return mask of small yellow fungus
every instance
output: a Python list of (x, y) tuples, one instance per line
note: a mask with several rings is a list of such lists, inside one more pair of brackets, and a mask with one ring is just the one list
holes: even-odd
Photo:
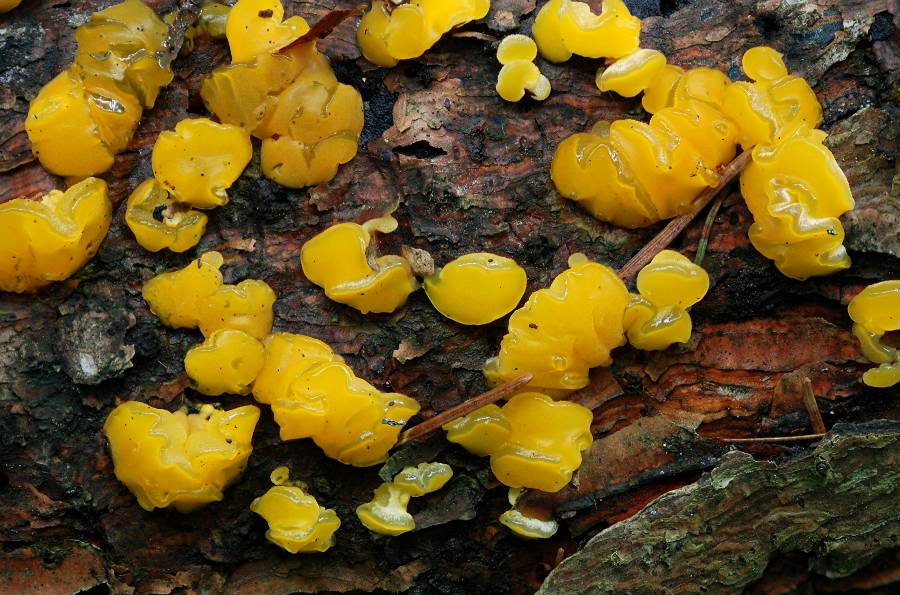
[(900, 350), (881, 341), (886, 332), (900, 330), (900, 280), (888, 280), (868, 286), (852, 300), (848, 306), (849, 315), (854, 322), (853, 333), (859, 341), (864, 355), (871, 361), (880, 365), (865, 372), (862, 381), (869, 386), (883, 388), (891, 387), (900, 382)]
[(356, 510), (357, 515), (362, 524), (372, 531), (381, 534), (395, 536), (414, 530), (416, 525), (413, 517), (407, 510), (411, 497), (420, 497), (441, 489), (451, 478), (453, 474), (452, 470), (448, 465), (441, 463), (423, 463), (415, 467), (407, 467), (395, 476), (392, 482), (384, 483), (377, 488), (371, 501), (361, 505)]
[(687, 310), (705, 296), (709, 287), (709, 277), (705, 270), (677, 252), (669, 250), (663, 250), (637, 274), (637, 287), (640, 295), (633, 296), (624, 314), (623, 324), (626, 329), (629, 343), (635, 347), (644, 350), (662, 350), (677, 342), (686, 342), (691, 336), (692, 322)]
[(200, 306), (223, 285), (223, 278), (220, 269), (225, 260), (219, 252), (206, 252), (200, 258), (196, 259), (180, 270), (162, 273), (147, 281), (144, 285), (142, 293), (152, 312), (166, 325), (173, 328), (195, 328), (199, 326)]
[(476, 456), (488, 456), (505, 444), (512, 430), (509, 422), (503, 414), (501, 408), (495, 404), (490, 404), (470, 413), (441, 427), (447, 432), (447, 441), (459, 444)]
[(154, 179), (150, 179), (139, 185), (129, 196), (125, 216), (126, 223), (142, 247), (153, 252), (168, 249), (174, 252), (184, 252), (197, 244), (204, 233), (208, 220), (207, 215), (195, 210), (180, 210), (165, 188)]
[(569, 269), (557, 276), (549, 287), (532, 293), (525, 305), (514, 312), (510, 318), (508, 334), (502, 339), (499, 356), (489, 359), (485, 366), (485, 375), (493, 386), (513, 379), (527, 372), (535, 375), (529, 386), (557, 396), (587, 386), (589, 368), (611, 365), (610, 351), (626, 342), (621, 319), (630, 297), (626, 288), (613, 269), (588, 260), (578, 253), (569, 259)]
[(253, 500), (249, 509), (264, 518), (268, 524), (266, 539), (291, 553), (324, 552), (334, 545), (334, 535), (341, 523), (334, 510), (321, 507), (313, 496), (306, 493), (301, 487), (287, 484), (289, 477), (289, 470), (284, 466), (273, 471), (271, 478), (276, 485), (268, 490), (265, 494)]
[(511, 427), (510, 435), (502, 446), (491, 453), (491, 469), (498, 480), (509, 487), (520, 488), (533, 488), (548, 492), (557, 492), (570, 482), (573, 472), (582, 464), (581, 452), (589, 448), (593, 440), (590, 429), (593, 416), (590, 410), (578, 404), (565, 401), (556, 401), (541, 393), (527, 392), (516, 395), (502, 407), (502, 412)]
[(396, 442), (400, 431), (409, 419), (419, 411), (420, 406), (413, 398), (397, 393), (383, 393), (367, 382), (357, 377), (346, 364), (334, 361), (317, 365), (296, 374), (290, 386), (289, 396), (274, 400), (271, 404), (275, 420), (279, 426), (282, 440), (310, 438), (330, 457), (353, 466), (370, 466), (383, 462)]
[(116, 476), (136, 497), (140, 506), (149, 511), (172, 506), (181, 512), (189, 512), (208, 503), (222, 500), (224, 488), (243, 471), (252, 449), (251, 439), (260, 413), (256, 406), (245, 406), (226, 411), (207, 405), (202, 406), (199, 413), (188, 414), (184, 411), (171, 412), (133, 401), (120, 404), (107, 417), (103, 430), (109, 442)]
[(191, 348), (187, 353), (184, 360), (185, 370), (194, 383), (195, 389), (205, 395), (216, 396), (225, 393), (243, 395), (249, 394), (251, 384), (256, 378), (264, 363), (264, 347), (259, 341), (243, 331), (227, 328), (223, 328), (215, 331), (208, 336), (203, 343)]
[(533, 62), (537, 54), (537, 47), (534, 41), (525, 35), (516, 34), (507, 36), (500, 42), (497, 52), (497, 59), (503, 66), (499, 74), (496, 89), (499, 95), (506, 101), (516, 102), (522, 99), (526, 91), (535, 99), (541, 101), (549, 96), (551, 89), (550, 81), (544, 76)]
[(528, 539), (544, 539), (552, 537), (558, 531), (558, 524), (554, 519), (546, 520), (528, 516), (518, 510), (512, 509), (501, 514), (499, 518), (500, 523), (504, 525), (521, 537)]
[(379, 313), (392, 312), (404, 304), (410, 294), (419, 287), (406, 258), (395, 255), (386, 255), (375, 258), (372, 267), (367, 255), (372, 232), (388, 233), (396, 229), (397, 223), (391, 216), (384, 216), (361, 225), (354, 223), (342, 223), (331, 226), (304, 243), (301, 249), (301, 261), (303, 272), (310, 281), (323, 288), (330, 299), (350, 306), (364, 313), (374, 312)]
[(425, 279), (424, 288), (429, 300), (441, 314), (461, 324), (480, 325), (492, 322), (511, 312), (520, 301), (526, 288), (527, 278), (525, 271), (512, 259), (489, 253), (471, 253), (457, 258)]
[(624, 97), (634, 97), (648, 87), (661, 69), (666, 65), (666, 57), (661, 51), (649, 49), (640, 49), (616, 61), (608, 67), (598, 70), (595, 83), (600, 91), (612, 91)]
[(395, 6), (386, 0), (372, 0), (371, 7), (361, 18), (357, 32), (357, 42), (364, 57), (374, 64), (384, 67), (393, 67), (401, 60), (419, 57), (435, 44), (445, 33), (468, 22), (484, 18), (490, 7), (490, 0), (412, 0), (408, 3)]
[(17, 7), (20, 4), (22, 0), (0, 0), (0, 14), (2, 14), (10, 11)]
[(21, 197), (0, 204), (0, 227), (5, 235), (0, 245), (0, 290), (19, 293), (34, 290), (54, 282), (66, 279), (80, 269), (96, 254), (109, 228), (112, 215), (112, 204), (108, 196), (106, 182), (95, 178), (90, 178), (72, 186), (64, 192), (56, 190), (49, 192), (38, 201)]
[(271, 331), (274, 318), (272, 310), (276, 295), (269, 285), (260, 280), (248, 279), (234, 285), (222, 285), (200, 302), (198, 315), (199, 327), (204, 336), (209, 336), (215, 331), (221, 329), (235, 329), (243, 331), (258, 340), (264, 339)]
[(238, 0), (232, 8), (227, 18), (225, 30), (231, 52), (233, 63), (249, 62), (259, 55), (276, 51), (289, 44), (309, 31), (310, 27), (302, 17), (297, 16), (284, 20), (284, 9), (280, 0)]
[(178, 201), (200, 208), (212, 208), (228, 203), (227, 190), (238, 178), (252, 157), (252, 147), (249, 136), (242, 128), (227, 124), (219, 124), (205, 118), (184, 119), (177, 123), (174, 131), (164, 131), (158, 137), (152, 152), (152, 164), (154, 176)]
[(252, 392), (256, 401), (266, 404), (288, 397), (291, 383), (301, 373), (320, 363), (335, 362), (343, 362), (342, 358), (333, 352), (329, 346), (320, 340), (308, 336), (279, 332), (271, 335), (264, 341), (265, 347), (264, 364), (253, 384)]
[(573, 54), (590, 58), (622, 58), (638, 49), (641, 26), (640, 20), (632, 15), (622, 0), (603, 0), (601, 15), (593, 14), (588, 3), (569, 0), (549, 0), (540, 10), (535, 21), (532, 32), (542, 56), (551, 62), (566, 62)]
[(686, 72), (680, 67), (669, 64), (664, 64), (656, 73), (649, 83), (643, 90), (642, 105), (646, 112), (653, 114), (666, 107), (674, 105), (674, 90)]

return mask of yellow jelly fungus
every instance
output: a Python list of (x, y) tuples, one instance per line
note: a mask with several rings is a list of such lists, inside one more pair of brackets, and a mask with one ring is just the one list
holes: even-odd
[(250, 509), (264, 518), (268, 524), (266, 536), (269, 541), (293, 554), (304, 552), (324, 552), (334, 545), (334, 535), (341, 523), (334, 510), (321, 507), (313, 496), (306, 493), (300, 486), (288, 485), (289, 471), (286, 467), (280, 467), (271, 473), (272, 482), (276, 484), (263, 495), (253, 500)]
[(200, 302), (198, 315), (199, 327), (204, 336), (209, 336), (215, 331), (221, 329), (235, 329), (243, 331), (258, 340), (264, 339), (271, 331), (274, 319), (273, 308), (276, 296), (270, 286), (263, 281), (248, 279), (234, 285), (222, 285)]
[(789, 74), (780, 54), (772, 48), (761, 46), (749, 49), (742, 58), (743, 69), (753, 83), (738, 82), (729, 86), (722, 102), (724, 112), (740, 126), (740, 142), (745, 149), (762, 144), (770, 144), (779, 139), (792, 136), (798, 128), (814, 129), (822, 122), (822, 109), (813, 91), (804, 79)]
[(109, 228), (112, 215), (112, 204), (108, 197), (106, 182), (95, 178), (90, 178), (72, 186), (64, 192), (56, 190), (49, 192), (38, 201), (21, 197), (0, 204), (0, 226), (4, 236), (0, 244), (0, 290), (19, 293), (34, 290), (53, 282), (66, 279), (87, 263), (97, 252)]
[(420, 497), (441, 489), (451, 478), (453, 474), (452, 470), (448, 465), (441, 463), (423, 463), (415, 467), (407, 467), (395, 476), (392, 482), (382, 484), (376, 489), (372, 500), (357, 507), (356, 512), (359, 519), (365, 527), (376, 533), (394, 536), (414, 530), (416, 525), (413, 517), (407, 510), (411, 497)]
[(497, 59), (503, 66), (499, 74), (496, 89), (499, 95), (506, 101), (516, 102), (522, 99), (527, 91), (535, 99), (541, 101), (549, 96), (551, 89), (550, 81), (544, 76), (533, 62), (537, 54), (537, 47), (534, 41), (525, 35), (516, 34), (505, 37), (500, 43), (497, 52)]
[(20, 4), (22, 0), (0, 0), (0, 14), (2, 14), (10, 11), (17, 7)]
[(240, 330), (223, 328), (215, 331), (208, 336), (203, 343), (192, 348), (187, 353), (184, 360), (185, 370), (194, 383), (195, 389), (205, 395), (216, 396), (225, 393), (243, 395), (249, 394), (251, 385), (264, 364), (264, 347), (258, 340)]
[(233, 63), (249, 62), (259, 55), (276, 51), (289, 44), (309, 31), (310, 27), (302, 17), (294, 16), (284, 21), (284, 9), (280, 0), (238, 0), (232, 8), (227, 18), (225, 31), (229, 44)]
[(140, 506), (147, 510), (172, 506), (181, 512), (189, 512), (208, 503), (222, 500), (224, 488), (242, 472), (252, 449), (251, 438), (260, 414), (256, 406), (245, 406), (226, 411), (207, 405), (202, 406), (199, 413), (188, 414), (184, 411), (171, 412), (133, 401), (120, 404), (109, 414), (103, 429), (109, 443), (116, 476), (136, 496)]
[(664, 64), (655, 74), (648, 84), (643, 90), (642, 105), (645, 111), (652, 114), (657, 112), (664, 108), (674, 104), (674, 92), (675, 88), (686, 72), (680, 67), (669, 64)]
[(315, 41), (310, 41), (277, 53), (260, 53), (251, 61), (217, 69), (202, 83), (201, 94), (208, 109), (223, 122), (243, 128), (262, 141), (261, 164), (264, 175), (281, 185), (297, 188), (329, 182), (337, 174), (338, 166), (351, 160), (358, 150), (358, 141), (364, 122), (362, 97), (355, 88), (338, 82), (325, 56), (317, 51)]
[(641, 227), (688, 212), (701, 191), (718, 183), (718, 168), (733, 158), (736, 151), (737, 126), (721, 112), (720, 101), (729, 80), (721, 72), (709, 69), (694, 69), (678, 77), (667, 106), (658, 110), (647, 124), (631, 119), (597, 123), (591, 132), (571, 135), (558, 146), (551, 167), (551, 177), (561, 196), (577, 201), (597, 218), (628, 228)]
[(252, 157), (252, 147), (249, 136), (241, 127), (225, 124), (219, 124), (205, 118), (180, 120), (173, 131), (164, 131), (158, 137), (152, 152), (152, 164), (154, 176), (178, 201), (200, 208), (212, 208), (228, 203), (227, 190), (238, 178)]
[(677, 252), (669, 250), (663, 250), (637, 274), (637, 286), (640, 296), (634, 296), (625, 311), (623, 322), (630, 344), (637, 348), (645, 350), (662, 350), (677, 342), (686, 342), (691, 336), (692, 322), (687, 310), (704, 297), (709, 287), (709, 277), (705, 270)]
[(491, 453), (491, 469), (499, 481), (510, 487), (534, 488), (547, 492), (556, 492), (568, 484), (575, 470), (580, 467), (582, 460), (581, 452), (589, 448), (593, 440), (590, 429), (593, 416), (590, 410), (578, 404), (565, 401), (556, 401), (540, 393), (527, 392), (515, 396), (502, 407), (503, 414), (510, 424), (511, 432), (504, 445)]
[(511, 312), (520, 301), (526, 288), (527, 278), (525, 271), (512, 259), (489, 253), (471, 253), (457, 258), (424, 280), (424, 288), (429, 300), (441, 314), (461, 324), (480, 325), (492, 322)]
[(600, 91), (612, 91), (624, 97), (634, 97), (646, 89), (657, 74), (666, 64), (666, 56), (657, 50), (647, 49), (640, 49), (616, 61), (607, 68), (598, 70), (595, 83)]
[(166, 325), (173, 328), (196, 328), (200, 324), (200, 305), (222, 286), (223, 278), (220, 269), (225, 260), (219, 252), (207, 252), (180, 270), (160, 274), (147, 281), (144, 285), (142, 293), (152, 312)]
[(854, 322), (853, 332), (859, 341), (864, 355), (871, 361), (880, 365), (865, 372), (862, 381), (869, 386), (883, 388), (891, 387), (900, 382), (900, 350), (884, 343), (882, 339), (885, 333), (900, 330), (900, 280), (888, 280), (868, 286), (851, 301), (848, 307), (849, 315)]
[(611, 365), (610, 351), (626, 342), (621, 319), (630, 297), (626, 287), (613, 270), (603, 265), (588, 261), (580, 253), (569, 258), (569, 269), (557, 276), (549, 287), (532, 293), (525, 305), (513, 313), (509, 322), (509, 330), (502, 340), (499, 355), (485, 364), (485, 375), (492, 386), (509, 381), (525, 373), (532, 373), (534, 377), (529, 386), (557, 396), (587, 386), (589, 368)]
[(174, 252), (184, 252), (197, 244), (204, 233), (208, 219), (207, 215), (195, 210), (181, 210), (164, 187), (152, 178), (139, 185), (131, 194), (128, 200), (125, 216), (125, 220), (140, 245), (147, 250), (155, 252), (164, 249), (168, 249)]
[(501, 408), (495, 404), (490, 404), (445, 425), (442, 427), (447, 433), (447, 440), (460, 445), (473, 454), (480, 456), (488, 456), (505, 444), (511, 432), (511, 427), (509, 422), (503, 414)]
[(227, 20), (231, 10), (231, 6), (214, 2), (209, 2), (202, 6), (197, 19), (188, 31), (186, 38), (186, 42), (193, 43), (194, 38), (203, 35), (217, 39), (226, 37), (226, 32)]
[(396, 442), (400, 431), (409, 419), (419, 411), (420, 406), (413, 398), (397, 393), (383, 393), (367, 382), (357, 377), (347, 365), (337, 361), (320, 364), (298, 373), (294, 378), (286, 397), (275, 399), (271, 404), (275, 420), (279, 424), (281, 440), (311, 438), (330, 457), (353, 466), (370, 466), (383, 462)]
[(435, 44), (445, 33), (468, 22), (484, 18), (490, 7), (490, 0), (412, 0), (408, 3), (397, 6), (386, 0), (373, 0), (370, 8), (361, 18), (357, 32), (357, 42), (364, 57), (378, 66), (393, 67), (401, 60), (419, 57)]
[(753, 149), (751, 161), (741, 174), (740, 182), (741, 192), (754, 219), (749, 231), (750, 240), (756, 249), (766, 257), (773, 260), (777, 268), (787, 276), (801, 281), (813, 276), (826, 275), (850, 267), (850, 259), (843, 244), (844, 232), (839, 216), (854, 208), (854, 201), (846, 178), (831, 152), (824, 145), (825, 133), (818, 130), (801, 129), (795, 135), (773, 145), (759, 145)]
[(53, 173), (64, 176), (84, 177), (101, 173), (111, 167), (115, 155), (129, 144), (143, 107), (152, 107), (161, 88), (172, 80), (172, 71), (164, 64), (165, 42), (170, 28), (139, 0), (126, 1), (93, 14), (90, 20), (76, 30), (75, 35), (78, 45), (73, 64), (43, 87), (31, 103), (25, 126), (34, 153), (44, 167)]
[(542, 56), (551, 62), (563, 62), (569, 59), (573, 54), (591, 58), (623, 58), (638, 49), (641, 26), (640, 20), (632, 15), (622, 0), (603, 0), (601, 15), (593, 14), (588, 3), (569, 0), (549, 0), (540, 10), (535, 21), (532, 32)]
[(552, 537), (558, 531), (558, 524), (554, 519), (546, 520), (528, 516), (518, 510), (512, 509), (501, 514), (499, 518), (500, 523), (504, 525), (521, 537), (528, 539), (544, 539)]
[(289, 396), (291, 383), (301, 373), (320, 363), (335, 362), (343, 363), (343, 359), (332, 351), (330, 347), (322, 341), (307, 336), (281, 332), (270, 335), (264, 342), (265, 346), (264, 363), (253, 384), (252, 391), (255, 400), (261, 403), (269, 404)]
[(303, 272), (311, 282), (323, 288), (330, 299), (350, 306), (365, 314), (370, 312), (381, 313), (392, 312), (404, 304), (410, 294), (419, 287), (406, 258), (395, 255), (386, 255), (375, 258), (371, 266), (367, 253), (373, 232), (389, 233), (397, 227), (397, 221), (388, 215), (360, 225), (355, 223), (342, 223), (331, 226), (304, 243), (301, 249), (301, 261)]

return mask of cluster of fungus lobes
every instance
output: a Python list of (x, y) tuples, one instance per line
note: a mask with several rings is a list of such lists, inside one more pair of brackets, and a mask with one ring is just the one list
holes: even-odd
[(172, 80), (173, 74), (165, 64), (166, 40), (170, 27), (140, 0), (125, 1), (93, 14), (88, 22), (78, 27), (75, 33), (78, 47), (72, 64), (43, 87), (30, 105), (25, 126), (34, 154), (46, 169), (57, 175), (79, 177), (91, 176), (108, 170), (112, 165), (115, 155), (125, 149), (131, 140), (143, 109), (152, 107), (161, 88)]
[(110, 226), (112, 215), (112, 204), (108, 196), (106, 182), (96, 178), (88, 178), (72, 186), (64, 192), (56, 190), (49, 192), (38, 201), (22, 197), (0, 204), (0, 224), (4, 237), (0, 245), (0, 290), (19, 293), (38, 289), (52, 282), (66, 279), (88, 262), (96, 253)]
[(408, 512), (407, 508), (412, 497), (420, 497), (441, 489), (451, 478), (453, 474), (452, 470), (448, 465), (441, 463), (423, 463), (415, 467), (406, 467), (389, 482), (384, 483), (375, 490), (372, 500), (357, 507), (356, 512), (357, 516), (364, 526), (376, 533), (395, 536), (414, 530), (416, 526), (413, 516)]
[(416, 58), (422, 55), (429, 49), (446, 33), (466, 23), (484, 18), (490, 9), (490, 0), (414, 0), (398, 6), (391, 0), (372, 0), (371, 7), (361, 18), (357, 31), (357, 42), (364, 57), (375, 65), (383, 67), (393, 67), (401, 60)]
[(252, 146), (248, 134), (241, 127), (217, 123), (205, 118), (180, 120), (173, 131), (165, 131), (160, 134), (154, 146), (151, 158), (154, 178), (141, 183), (128, 198), (125, 220), (140, 245), (151, 252), (166, 248), (174, 252), (184, 252), (197, 244), (205, 231), (207, 216), (196, 209), (210, 209), (228, 203), (227, 189), (237, 180), (252, 157)]
[(549, 96), (551, 89), (550, 82), (540, 71), (534, 61), (537, 56), (537, 46), (532, 38), (519, 34), (515, 34), (505, 37), (498, 46), (497, 53), (497, 60), (503, 65), (498, 76), (496, 87), (498, 93), (505, 101), (516, 102), (522, 99), (527, 91), (534, 99), (542, 101)]
[(851, 301), (847, 309), (853, 322), (853, 333), (859, 341), (864, 355), (871, 361), (880, 365), (865, 372), (863, 376), (864, 383), (870, 386), (882, 388), (890, 387), (900, 382), (900, 349), (884, 342), (884, 335), (889, 332), (900, 330), (900, 280), (887, 280), (868, 286)]
[(229, 14), (226, 26), (226, 34), (232, 55), (232, 64), (216, 70), (202, 82), (201, 95), (207, 107), (221, 122), (240, 127), (261, 141), (261, 167), (265, 176), (284, 186), (298, 188), (329, 182), (337, 173), (339, 165), (350, 161), (356, 154), (364, 121), (362, 97), (355, 88), (337, 81), (326, 57), (317, 50), (316, 41), (299, 39), (310, 29), (301, 16), (283, 20), (284, 10), (279, 0), (239, 0)]

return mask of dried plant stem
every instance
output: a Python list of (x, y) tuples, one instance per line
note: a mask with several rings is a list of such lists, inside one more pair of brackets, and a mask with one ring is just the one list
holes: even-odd
[(814, 432), (818, 434), (823, 434), (826, 430), (825, 425), (814, 394), (811, 381), (807, 376), (803, 380), (803, 400), (811, 421), (811, 425)]
[(508, 397), (527, 384), (532, 380), (533, 374), (527, 373), (482, 394), (472, 398), (421, 423), (408, 429), (401, 434), (396, 446), (400, 446), (409, 442), (426, 436), (439, 429), (446, 424), (484, 406)]
[(724, 194), (720, 194), (717, 199), (713, 202), (707, 215), (698, 245), (697, 251), (694, 260), (695, 264), (701, 266), (704, 259), (708, 246), (712, 228), (716, 217), (724, 201)]
[(325, 15), (317, 22), (303, 35), (286, 46), (280, 49), (279, 52), (285, 52), (292, 48), (303, 44), (307, 42), (323, 38), (330, 34), (337, 26), (347, 19), (362, 14), (366, 7), (363, 3), (351, 9), (333, 10)]
[(825, 436), (825, 433), (818, 433), (816, 434), (789, 436), (761, 437), (747, 438), (720, 438), (721, 441), (727, 443), (781, 443), (804, 442), (810, 442), (819, 440)]
[(727, 186), (731, 183), (750, 161), (751, 151), (744, 151), (728, 164), (724, 169), (716, 186), (709, 188), (700, 194), (696, 200), (694, 209), (688, 213), (672, 220), (623, 267), (619, 271), (619, 277), (626, 280), (635, 276), (639, 270), (648, 264), (656, 254), (667, 247), (714, 198)]

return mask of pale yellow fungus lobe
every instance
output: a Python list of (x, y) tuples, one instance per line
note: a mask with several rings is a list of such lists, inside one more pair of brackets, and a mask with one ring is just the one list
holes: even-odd
[(196, 390), (206, 395), (217, 396), (224, 393), (242, 395), (249, 394), (251, 385), (262, 368), (264, 361), (264, 347), (258, 340), (243, 331), (227, 328), (214, 331), (201, 344), (193, 347), (187, 352), (184, 361), (185, 370), (193, 382)]
[(395, 536), (414, 530), (416, 525), (413, 517), (407, 510), (410, 498), (422, 496), (440, 489), (449, 481), (453, 474), (452, 470), (448, 465), (441, 463), (423, 463), (415, 467), (407, 467), (395, 476), (392, 482), (382, 484), (376, 489), (372, 500), (357, 507), (356, 512), (362, 524), (372, 531), (381, 534)]
[(513, 310), (522, 298), (527, 284), (527, 274), (514, 260), (489, 253), (470, 253), (455, 259), (424, 280), (424, 289), (429, 299), (436, 309), (448, 318), (462, 324), (473, 325), (487, 324), (504, 316)]
[(516, 102), (523, 98), (526, 91), (535, 99), (541, 101), (549, 96), (551, 89), (550, 82), (533, 62), (537, 54), (537, 46), (532, 39), (524, 35), (516, 34), (505, 37), (500, 43), (497, 50), (497, 59), (503, 65), (498, 76), (496, 87), (498, 93), (505, 101)]
[(640, 49), (616, 61), (611, 65), (597, 71), (596, 84), (600, 91), (612, 91), (624, 97), (634, 97), (646, 89), (666, 63), (666, 56), (657, 50), (647, 49)]

